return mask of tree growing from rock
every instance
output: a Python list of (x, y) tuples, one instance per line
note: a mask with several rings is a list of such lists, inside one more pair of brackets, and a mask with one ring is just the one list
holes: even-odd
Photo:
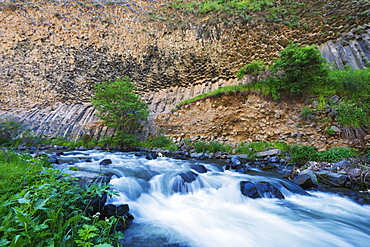
[(322, 83), (328, 78), (329, 69), (325, 64), (325, 60), (321, 55), (318, 49), (314, 46), (307, 46), (301, 47), (297, 44), (291, 44), (279, 53), (279, 57), (272, 66), (272, 74), (270, 78), (269, 83), (273, 97), (276, 99), (283, 95), (295, 97), (301, 97), (310, 86)]
[(90, 99), (92, 103), (98, 111), (98, 117), (103, 120), (104, 124), (113, 129), (115, 134), (105, 137), (106, 143), (116, 146), (132, 145), (135, 143), (137, 134), (141, 128), (141, 122), (146, 120), (149, 114), (147, 104), (140, 99), (140, 95), (134, 92), (136, 88), (127, 76), (120, 79), (116, 79), (112, 81), (104, 81), (94, 86), (94, 91), (95, 95)]

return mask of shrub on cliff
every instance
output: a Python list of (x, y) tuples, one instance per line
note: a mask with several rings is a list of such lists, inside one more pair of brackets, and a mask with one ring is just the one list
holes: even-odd
[(329, 70), (325, 65), (325, 60), (315, 46), (309, 46), (301, 47), (297, 44), (291, 44), (279, 53), (280, 57), (276, 60), (272, 66), (272, 72), (268, 84), (270, 88), (272, 96), (277, 100), (282, 95), (293, 97), (298, 97), (303, 95), (309, 87), (319, 84), (327, 80)]
[(239, 80), (243, 79), (245, 75), (250, 75), (252, 78), (252, 82), (257, 82), (260, 78), (261, 74), (266, 70), (267, 66), (265, 65), (263, 60), (258, 60), (241, 67), (237, 74), (238, 80)]
[(136, 86), (132, 83), (131, 83), (128, 77), (125, 77), (120, 79), (116, 79), (112, 81), (103, 81), (102, 83), (96, 84), (94, 88), (95, 92), (95, 96), (91, 100), (92, 103), (96, 108), (99, 111), (98, 116), (103, 120), (106, 125), (114, 130), (114, 135), (105, 138), (105, 142), (111, 145), (118, 146), (133, 145), (136, 139), (136, 134), (140, 128), (140, 123), (148, 118), (148, 105), (142, 101), (139, 94), (135, 93)]

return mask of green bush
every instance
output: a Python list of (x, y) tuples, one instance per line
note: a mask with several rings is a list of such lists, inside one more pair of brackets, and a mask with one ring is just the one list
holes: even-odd
[(279, 149), (283, 152), (289, 152), (290, 150), (290, 145), (282, 141), (274, 141), (272, 145), (275, 148)]
[(147, 140), (148, 143), (153, 147), (158, 147), (160, 148), (168, 146), (172, 143), (171, 140), (166, 137), (162, 135), (161, 136), (155, 137)]
[(319, 153), (319, 160), (324, 161), (330, 162), (332, 163), (337, 162), (345, 158), (354, 157), (354, 156), (358, 156), (358, 152), (354, 149), (342, 147), (337, 147), (339, 148), (333, 148), (329, 150), (322, 152)]
[(250, 154), (252, 153), (251, 148), (248, 147), (245, 142), (240, 142), (237, 147), (236, 147), (234, 151), (236, 152), (234, 153), (243, 154)]
[[(90, 186), (84, 189), (75, 185), (71, 179), (67, 180), (60, 177), (63, 175), (54, 170), (48, 170), (43, 173), (38, 175), (36, 180), (26, 188), (10, 198), (2, 204), (0, 211), (1, 218), (0, 233), (1, 242), (2, 246), (97, 246), (105, 243), (108, 247), (112, 243), (118, 243), (119, 238), (123, 238), (122, 234), (115, 232), (115, 226), (119, 218), (110, 218), (109, 221), (100, 221), (96, 218), (92, 220), (86, 216), (85, 209), (92, 197), (106, 193), (112, 195), (109, 185), (105, 186)], [(90, 227), (94, 234), (86, 235), (81, 229), (86, 228), (85, 225)], [(110, 233), (114, 230), (114, 234)]]
[(305, 164), (307, 161), (311, 161), (318, 160), (318, 153), (314, 147), (303, 145), (292, 145), (290, 149), (290, 153), (291, 161), (294, 162), (295, 162), (301, 165)]
[(232, 147), (229, 145), (223, 144), (216, 141), (210, 141), (209, 143), (201, 141), (199, 142), (195, 142), (194, 145), (195, 151), (198, 153), (203, 153), (208, 152), (212, 153), (221, 152), (227, 152), (231, 151)]
[(369, 121), (368, 117), (363, 108), (359, 107), (354, 104), (345, 102), (341, 102), (336, 108), (336, 109), (338, 113), (336, 118), (339, 124), (340, 124), (346, 127), (360, 128), (368, 125)]
[(242, 80), (245, 75), (251, 75), (252, 77), (252, 82), (254, 82), (258, 81), (259, 77), (266, 68), (267, 66), (265, 65), (263, 60), (259, 60), (251, 63), (242, 67), (238, 72), (237, 75), (238, 80)]
[(26, 126), (19, 122), (11, 118), (2, 118), (4, 119), (0, 119), (0, 145), (5, 146), (16, 146), (21, 145), (34, 146), (38, 145), (41, 141), (41, 137), (36, 136), (31, 129), (27, 128)]
[(27, 154), (19, 154), (12, 151), (0, 149), (0, 195), (4, 195), (6, 199), (10, 195), (20, 191), (24, 188), (29, 184), (31, 184), (35, 181), (35, 177), (42, 171), (44, 167), (48, 167), (49, 165), (45, 157), (34, 158)]
[(267, 142), (261, 141), (257, 141), (259, 142), (253, 142), (248, 144), (248, 148), (252, 148), (254, 151), (258, 152), (262, 151), (268, 147), (271, 147), (271, 144)]
[(316, 110), (312, 109), (308, 108), (310, 107), (304, 106), (301, 111), (300, 115), (299, 115), (302, 119), (306, 120), (310, 120), (314, 119), (314, 115), (316, 114)]
[(343, 95), (341, 96), (347, 95), (353, 98), (360, 99), (369, 95), (370, 95), (370, 68), (365, 69), (361, 70), (356, 70), (348, 67), (344, 70), (332, 70), (329, 72), (329, 76), (332, 87), (336, 87), (336, 94)]
[(299, 97), (308, 90), (308, 88), (321, 83), (327, 80), (329, 70), (325, 65), (325, 60), (315, 46), (311, 46), (301, 47), (297, 44), (291, 44), (279, 53), (279, 57), (272, 66), (272, 74), (268, 82), (273, 98), (278, 99), (281, 95), (285, 95), (293, 97)]
[(0, 205), (0, 246), (99, 246), (99, 244), (106, 244), (103, 246), (113, 246), (110, 244), (117, 244), (119, 239), (123, 238), (122, 234), (115, 232), (115, 226), (120, 218), (111, 218), (107, 221), (100, 220), (96, 217), (86, 217), (86, 207), (93, 197), (105, 193), (112, 195), (109, 185), (101, 186), (96, 185), (83, 188), (76, 186), (73, 179), (64, 179), (64, 175), (58, 171), (49, 169), (50, 165), (45, 155), (35, 158), (26, 154), (18, 154), (12, 151), (0, 150)]
[(231, 147), (226, 145), (224, 145), (216, 141), (211, 141), (210, 143), (209, 141), (208, 147), (208, 151), (212, 153), (221, 152), (226, 152), (231, 149)]
[(195, 142), (194, 145), (195, 151), (198, 153), (203, 153), (207, 152), (208, 148), (208, 144), (205, 142), (201, 141), (199, 142)]

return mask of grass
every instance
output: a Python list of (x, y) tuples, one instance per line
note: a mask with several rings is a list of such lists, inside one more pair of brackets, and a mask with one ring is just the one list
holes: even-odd
[(199, 95), (190, 99), (182, 101), (183, 102), (178, 103), (177, 107), (202, 99), (213, 96), (218, 96), (230, 93), (242, 92), (251, 90), (255, 88), (254, 85), (255, 84), (240, 84), (242, 85), (229, 86), (221, 87), (213, 91)]

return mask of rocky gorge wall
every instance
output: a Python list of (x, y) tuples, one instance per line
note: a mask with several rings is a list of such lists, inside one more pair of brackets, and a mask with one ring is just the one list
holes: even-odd
[[(103, 80), (110, 80), (128, 75), (136, 85), (144, 100), (149, 103), (153, 118), (160, 114), (170, 112), (178, 102), (215, 89), (221, 86), (239, 83), (235, 78), (236, 72), (241, 66), (258, 59), (264, 59), (268, 63), (277, 57), (277, 52), (284, 48), (290, 41), (306, 44), (319, 44), (322, 54), (330, 61), (340, 68), (346, 63), (356, 68), (363, 68), (370, 57), (369, 41), (370, 33), (368, 9), (370, 5), (367, 1), (344, 1), (336, 7), (331, 6), (329, 1), (320, 1), (323, 6), (308, 6), (299, 10), (301, 15), (299, 25), (292, 27), (258, 17), (251, 13), (252, 18), (246, 21), (232, 16), (225, 20), (224, 16), (179, 11), (168, 7), (165, 1), (82, 1), (43, 1), (0, 1), (0, 84), (2, 88), (0, 96), (0, 116), (12, 115), (30, 125), (36, 132), (51, 136), (62, 136), (73, 138), (83, 133), (90, 133), (96, 136), (106, 131), (94, 115), (94, 111), (88, 102), (92, 94), (93, 85)], [(311, 1), (301, 1), (309, 5)], [(311, 10), (317, 8), (317, 12)]]

